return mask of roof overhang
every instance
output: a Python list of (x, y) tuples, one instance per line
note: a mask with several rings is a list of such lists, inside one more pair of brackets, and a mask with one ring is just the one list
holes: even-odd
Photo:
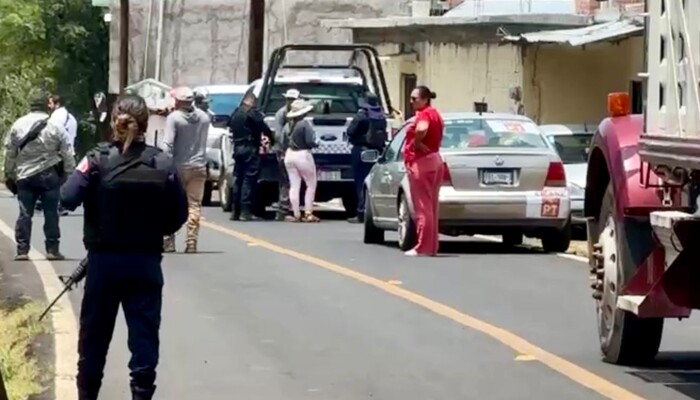
[(322, 26), (327, 28), (350, 29), (377, 29), (419, 27), (439, 27), (485, 25), (545, 25), (578, 27), (587, 25), (591, 22), (588, 16), (568, 14), (518, 14), (514, 15), (485, 15), (477, 17), (397, 17), (363, 19), (321, 20)]
[(645, 28), (643, 20), (630, 18), (622, 20), (593, 25), (580, 28), (533, 32), (516, 35), (507, 35), (502, 38), (506, 41), (527, 44), (567, 44), (571, 46), (581, 46), (589, 44), (601, 42), (622, 40), (634, 36), (639, 36), (643, 34)]

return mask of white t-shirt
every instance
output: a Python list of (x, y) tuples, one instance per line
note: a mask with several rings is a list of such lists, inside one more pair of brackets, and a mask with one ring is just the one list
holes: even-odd
[(77, 133), (77, 120), (69, 113), (65, 107), (61, 107), (52, 112), (50, 117), (50, 121), (56, 125), (62, 127), (67, 136), (68, 141), (72, 148), (74, 148), (74, 144)]

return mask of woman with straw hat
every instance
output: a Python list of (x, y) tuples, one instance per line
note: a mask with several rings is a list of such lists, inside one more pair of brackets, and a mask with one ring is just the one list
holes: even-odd
[[(284, 130), (288, 143), (288, 147), (284, 159), (284, 163), (288, 173), (290, 184), (290, 192), (289, 196), (293, 214), (287, 218), (288, 221), (297, 222), (319, 222), (318, 218), (313, 215), (313, 206), (317, 183), (316, 167), (311, 150), (319, 146), (314, 130), (310, 123), (304, 119), (313, 109), (313, 105), (301, 99), (293, 102), (287, 115), (288, 122)], [(300, 194), (302, 178), (306, 185), (305, 202), (305, 211), (303, 217), (300, 208)]]

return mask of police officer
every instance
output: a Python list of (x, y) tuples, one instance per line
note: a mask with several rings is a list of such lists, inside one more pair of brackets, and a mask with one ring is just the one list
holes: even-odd
[(260, 164), (260, 149), (263, 144), (273, 144), (274, 140), (272, 131), (265, 122), (263, 113), (255, 107), (256, 97), (252, 92), (247, 92), (240, 105), (233, 113), (230, 119), (229, 124), (233, 139), (234, 176), (232, 220), (240, 220), (249, 221), (254, 219), (252, 212), (253, 197), (257, 186)]
[(74, 210), (82, 203), (84, 207), (84, 243), (88, 251), (87, 274), (80, 318), (79, 353), (77, 383), (80, 400), (97, 400), (101, 384), (106, 357), (120, 303), (128, 325), (132, 395), (135, 400), (152, 399), (155, 389), (156, 368), (159, 358), (159, 331), (161, 316), (163, 277), (161, 267), (163, 244), (163, 237), (179, 230), (187, 218), (187, 198), (171, 159), (158, 149), (145, 144), (144, 135), (147, 129), (149, 113), (144, 99), (133, 94), (119, 99), (114, 109), (112, 123), (115, 141), (110, 144), (101, 144), (86, 155), (61, 189), (61, 202), (67, 209)]

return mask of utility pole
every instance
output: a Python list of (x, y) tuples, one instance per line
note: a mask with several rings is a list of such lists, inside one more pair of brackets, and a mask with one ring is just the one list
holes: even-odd
[(249, 29), (248, 56), (248, 81), (252, 82), (262, 76), (263, 64), (263, 53), (265, 25), (265, 0), (250, 0)]
[(129, 51), (129, 0), (120, 0), (120, 23), (119, 27), (120, 37), (119, 68), (119, 91), (120, 95), (124, 93), (125, 89), (128, 84)]

